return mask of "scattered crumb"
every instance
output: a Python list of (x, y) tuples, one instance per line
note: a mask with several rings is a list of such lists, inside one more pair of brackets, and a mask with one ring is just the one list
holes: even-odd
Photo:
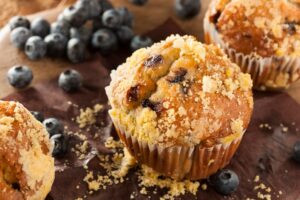
[(103, 109), (103, 105), (99, 104), (95, 104), (93, 108), (88, 107), (84, 109), (80, 109), (80, 115), (76, 117), (76, 121), (78, 124), (80, 128), (86, 128), (84, 127), (88, 126), (92, 125), (96, 123), (96, 117), (99, 112)]
[(259, 182), (260, 180), (260, 176), (258, 175), (256, 175), (254, 181), (255, 182)]
[[(272, 190), (271, 187), (266, 186), (264, 183), (260, 182), (260, 176), (258, 175), (256, 175), (253, 182), (257, 183), (258, 184), (254, 186), (253, 190), (256, 191), (257, 191), (257, 198), (260, 199), (270, 200), (272, 199), (272, 195), (270, 194)], [(249, 197), (248, 199), (250, 199)]]
[(116, 141), (112, 138), (114, 137), (108, 137), (105, 142), (105, 147), (111, 149), (122, 148), (124, 147), (123, 143), (119, 142), (121, 141)]
[(260, 129), (271, 130), (272, 130), (272, 126), (270, 124), (266, 123), (261, 123), (259, 126)]
[(207, 190), (207, 183), (206, 185), (205, 183), (201, 185), (201, 188), (203, 191)]
[[(142, 188), (150, 188), (155, 186), (161, 188), (167, 189), (167, 193), (160, 198), (160, 200), (173, 199), (178, 196), (183, 194), (190, 193), (194, 195), (196, 195), (197, 192), (200, 185), (200, 183), (196, 181), (191, 181), (187, 180), (181, 181), (177, 181), (170, 178), (161, 178), (160, 179), (161, 175), (150, 168), (144, 165), (142, 165), (140, 174), (139, 174), (138, 178), (140, 182), (139, 185)], [(144, 192), (144, 189), (142, 189), (142, 192)]]

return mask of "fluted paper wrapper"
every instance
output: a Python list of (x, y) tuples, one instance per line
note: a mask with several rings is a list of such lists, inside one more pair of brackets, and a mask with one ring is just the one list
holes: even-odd
[(166, 176), (179, 180), (186, 178), (192, 180), (198, 180), (208, 177), (227, 165), (236, 151), (242, 139), (242, 135), (227, 143), (221, 144), (217, 144), (212, 147), (206, 148), (197, 145), (193, 147), (180, 146), (164, 147), (160, 145), (150, 144), (148, 142), (139, 140), (135, 137), (125, 131), (115, 122), (115, 127), (120, 138), (125, 144), (131, 154), (137, 159), (139, 163), (147, 165), (156, 171)]
[(228, 44), (224, 42), (221, 36), (217, 30), (215, 24), (209, 21), (210, 11), (208, 10), (205, 16), (204, 21), (204, 27), (205, 39), (206, 43), (212, 43), (220, 46), (225, 52), (231, 60), (239, 66), (244, 73), (249, 73), (253, 81), (253, 85), (255, 89), (262, 90), (280, 90), (288, 88), (290, 84), (296, 81), (300, 78), (300, 57), (282, 56), (262, 57), (254, 53), (250, 54), (246, 54), (239, 52), (232, 48), (230, 48)]

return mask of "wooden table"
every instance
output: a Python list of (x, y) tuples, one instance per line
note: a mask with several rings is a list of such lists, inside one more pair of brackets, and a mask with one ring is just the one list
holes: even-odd
[[(116, 7), (125, 6), (131, 11), (132, 11), (135, 17), (135, 23), (134, 28), (137, 33), (143, 33), (152, 29), (161, 24), (169, 18), (173, 18), (186, 32), (195, 36), (203, 41), (203, 31), (202, 20), (210, 0), (202, 0), (202, 5), (201, 14), (190, 20), (181, 20), (177, 18), (174, 12), (174, 0), (150, 0), (144, 7), (136, 6), (130, 3), (129, 0), (111, 0)], [(62, 59), (53, 60), (46, 58), (39, 61), (30, 61), (25, 57), (24, 53), (11, 46), (9, 40), (9, 31), (7, 27), (0, 32), (0, 46), (5, 49), (1, 49), (0, 60), (0, 98), (2, 98), (15, 90), (8, 84), (6, 77), (7, 70), (14, 65), (21, 64), (30, 66), (33, 70), (35, 76), (33, 84), (36, 82), (57, 77), (60, 72), (72, 64)], [(61, 10), (67, 5), (75, 1), (73, 0), (64, 0), (57, 6), (51, 10), (44, 11), (38, 14), (43, 16), (49, 20), (53, 21)], [(299, 81), (291, 87), (287, 92), (300, 103), (300, 83)], [(23, 1), (22, 5), (25, 12), (23, 13), (27, 13), (31, 6), (31, 1)], [(35, 14), (29, 16), (30, 20), (37, 15)], [(28, 10), (24, 8), (28, 6)], [(50, 1), (57, 1), (55, 0), (47, 0)], [(37, 8), (32, 11), (38, 10)]]

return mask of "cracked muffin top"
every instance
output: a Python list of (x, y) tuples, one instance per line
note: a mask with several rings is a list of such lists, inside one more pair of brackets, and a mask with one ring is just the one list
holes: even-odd
[(210, 21), (215, 24), (218, 31), (222, 36), (224, 41), (231, 47), (242, 53), (249, 54), (254, 53), (263, 57), (269, 57), (274, 55), (281, 56), (286, 55), (300, 57), (300, 0), (253, 0), (249, 1), (241, 0), (214, 0), (209, 10)]
[(111, 73), (112, 80), (106, 91), (112, 108), (109, 112), (114, 122), (120, 130), (133, 135), (138, 139), (146, 141), (151, 144), (160, 144), (168, 146), (179, 145), (189, 146), (198, 144), (209, 146), (226, 141), (230, 141), (243, 133), (249, 122), (253, 106), (252, 89), (252, 82), (249, 74), (242, 73), (237, 65), (233, 64), (218, 47), (211, 45), (204, 45), (191, 36), (172, 35), (165, 40), (155, 44), (151, 47), (137, 50), (127, 61)]

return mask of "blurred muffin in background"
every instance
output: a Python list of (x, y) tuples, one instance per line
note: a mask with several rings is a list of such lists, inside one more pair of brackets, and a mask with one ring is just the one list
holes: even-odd
[(299, 79), (300, 75), (300, 2), (297, 0), (255, 0), (251, 1), (237, 0), (213, 0), (206, 14), (204, 21), (205, 39), (207, 43), (214, 43), (220, 45), (225, 51), (232, 61), (238, 64), (244, 72), (250, 73), (253, 80), (254, 87), (258, 89), (285, 89), (292, 83)]

